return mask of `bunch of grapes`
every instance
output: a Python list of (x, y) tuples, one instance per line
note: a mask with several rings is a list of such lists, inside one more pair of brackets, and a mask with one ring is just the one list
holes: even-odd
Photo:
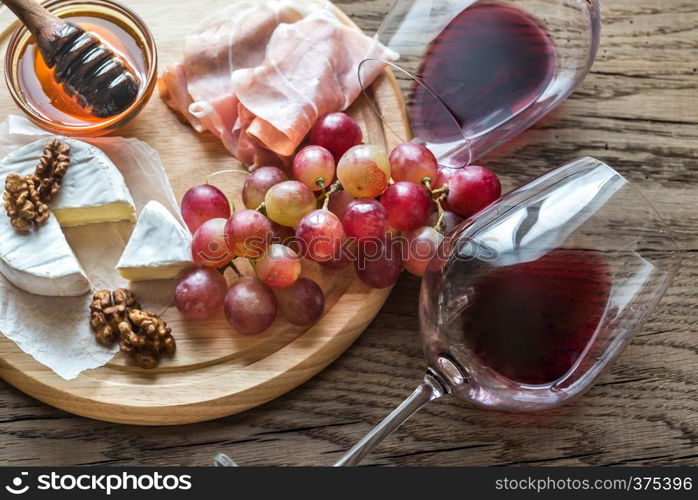
[[(182, 215), (193, 234), (192, 253), (196, 268), (183, 277), (176, 290), (176, 305), (186, 316), (205, 319), (223, 308), (228, 322), (240, 334), (253, 335), (266, 330), (273, 322), (278, 312), (293, 325), (307, 326), (318, 320), (324, 312), (325, 300), (322, 290), (315, 282), (301, 275), (301, 259), (310, 259), (329, 269), (342, 269), (353, 264), (360, 279), (373, 288), (384, 288), (395, 284), (403, 268), (421, 277), (445, 236), (464, 218), (469, 217), (499, 197), (501, 189), (496, 175), (485, 167), (471, 166), (460, 169), (440, 168), (434, 155), (424, 146), (414, 142), (401, 143), (388, 156), (377, 146), (362, 144), (361, 128), (353, 119), (344, 113), (331, 113), (320, 118), (311, 131), (310, 144), (299, 151), (292, 160), (292, 178), (276, 167), (258, 167), (246, 179), (241, 193), (245, 209), (231, 214), (229, 201), (221, 191), (210, 185), (195, 186), (185, 194), (182, 204)], [(233, 262), (238, 258), (251, 260), (256, 276), (242, 277)], [(239, 276), (229, 288), (220, 271), (232, 266)]]

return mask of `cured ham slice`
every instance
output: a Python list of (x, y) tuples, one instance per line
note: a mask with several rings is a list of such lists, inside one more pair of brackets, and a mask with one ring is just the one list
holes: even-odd
[[(291, 156), (319, 116), (328, 112), (345, 110), (358, 96), (361, 90), (357, 70), (360, 63), (367, 58), (386, 59), (391, 57), (391, 53), (376, 41), (343, 24), (330, 11), (318, 11), (293, 24), (282, 24), (275, 31), (269, 43), (264, 62), (256, 67), (236, 71), (233, 75), (234, 91), (243, 106), (256, 116), (247, 129), (247, 134), (257, 138), (263, 146), (282, 156)], [(369, 65), (372, 74), (365, 73), (365, 77), (369, 83), (383, 70), (382, 64)]]
[[(158, 81), (163, 101), (200, 132), (207, 130), (219, 137), (226, 148), (248, 166), (271, 165), (285, 165), (320, 114), (346, 109), (361, 91), (356, 70), (364, 58), (390, 59), (394, 55), (377, 42), (346, 26), (336, 18), (332, 4), (315, 0), (234, 0), (227, 8), (201, 27), (197, 33), (186, 38), (183, 61), (169, 67)], [(371, 65), (376, 71), (367, 78), (369, 83), (382, 69), (382, 65)]]
[(221, 139), (226, 148), (234, 152), (236, 148), (233, 129), (237, 119), (237, 105), (232, 86), (231, 75), (237, 69), (255, 66), (264, 59), (267, 44), (277, 26), (282, 23), (300, 20), (312, 10), (319, 8), (317, 3), (300, 1), (286, 2), (275, 0), (261, 1), (235, 0), (224, 11), (215, 16), (215, 21), (205, 24), (198, 33), (185, 37), (184, 61), (169, 67), (159, 80), (160, 93), (167, 104), (191, 124), (194, 129), (200, 132), (209, 130)]

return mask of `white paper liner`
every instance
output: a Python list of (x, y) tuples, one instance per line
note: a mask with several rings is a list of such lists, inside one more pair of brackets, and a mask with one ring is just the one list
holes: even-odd
[[(0, 273), (0, 332), (13, 341), (25, 352), (63, 378), (69, 380), (78, 376), (84, 370), (100, 367), (108, 362), (118, 350), (118, 345), (106, 349), (97, 343), (89, 325), (89, 306), (92, 294), (76, 297), (46, 297), (29, 294), (12, 285)], [(181, 221), (176, 200), (157, 151), (144, 142), (134, 138), (107, 137), (91, 139), (81, 139), (103, 150), (121, 172), (134, 199), (138, 213), (149, 200), (156, 200), (167, 208)], [(64, 233), (91, 282), (94, 289), (125, 287), (129, 285), (114, 268), (133, 228), (133, 222), (117, 222), (66, 228)], [(0, 125), (0, 159), (17, 148), (51, 134), (35, 126), (26, 118), (10, 114)], [(159, 312), (172, 302), (173, 281), (133, 283), (131, 288), (144, 306)]]

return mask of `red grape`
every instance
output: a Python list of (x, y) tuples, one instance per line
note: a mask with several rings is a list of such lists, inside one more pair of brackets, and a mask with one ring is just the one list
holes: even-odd
[(352, 201), (347, 207), (341, 222), (347, 235), (361, 242), (372, 238), (377, 239), (384, 239), (388, 224), (386, 208), (379, 202), (371, 198), (364, 198)]
[(250, 277), (243, 277), (236, 280), (226, 293), (224, 301), (224, 310), (227, 321), (237, 332), (243, 335), (254, 335), (262, 332), (270, 327), (276, 317), (277, 307), (277, 301), (273, 292), (266, 285), (256, 278)]
[(383, 192), (388, 185), (390, 177), (390, 167), (386, 155), (380, 148), (370, 145), (360, 145), (350, 149), (340, 159), (337, 166), (337, 176), (343, 187), (354, 198), (364, 197), (369, 198), (377, 196)]
[(248, 175), (243, 185), (242, 192), (242, 200), (246, 208), (255, 209), (264, 201), (266, 193), (270, 187), (281, 182), (289, 180), (287, 175), (281, 169), (274, 167), (261, 167), (256, 169)]
[(266, 212), (270, 219), (284, 226), (295, 227), (304, 216), (316, 209), (317, 205), (317, 201), (312, 191), (304, 184), (298, 181), (292, 180), (282, 182), (271, 187), (266, 193), (265, 200)]
[(218, 218), (230, 218), (231, 208), (229, 201), (223, 192), (214, 186), (206, 184), (202, 184), (191, 188), (186, 192), (182, 200), (181, 207), (182, 216), (192, 234), (205, 222), (211, 219)]
[(175, 289), (175, 303), (179, 311), (188, 318), (197, 319), (204, 319), (210, 317), (222, 308), (227, 289), (226, 280), (220, 272), (211, 268), (195, 268), (184, 275)]
[(310, 143), (319, 145), (329, 150), (337, 161), (348, 150), (352, 147), (362, 143), (362, 132), (358, 123), (347, 114), (340, 112), (335, 112), (324, 115), (319, 118), (311, 129), (310, 134)]
[(425, 177), (429, 177), (432, 181), (436, 180), (438, 165), (436, 158), (430, 150), (423, 145), (413, 142), (406, 142), (395, 147), (389, 156), (389, 161), (391, 168), (391, 174), (394, 181), (406, 181), (421, 184)]
[[(445, 211), (443, 219), (443, 234), (448, 235), (463, 219), (462, 217), (455, 213), (451, 211)], [(426, 221), (426, 225), (435, 226), (437, 222), (438, 218), (438, 212), (433, 212)]]
[[(328, 187), (334, 179), (335, 171), (336, 167), (334, 158), (330, 151), (321, 146), (313, 145), (304, 148), (298, 152), (293, 161), (293, 173), (295, 178), (302, 182), (314, 191), (321, 191), (323, 187)], [(322, 187), (318, 181), (322, 179)]]
[(405, 266), (408, 271), (417, 276), (423, 276), (430, 261), (436, 256), (439, 245), (444, 239), (443, 234), (429, 226), (424, 226), (408, 234), (407, 239), (407, 249), (405, 262)]
[(447, 200), (451, 210), (464, 217), (469, 217), (499, 198), (501, 194), (501, 185), (496, 175), (490, 170), (481, 166), (468, 166), (460, 170), (448, 180), (449, 191)]
[(355, 266), (357, 274), (364, 283), (374, 288), (385, 288), (394, 284), (398, 279), (403, 266), (401, 243), (399, 239), (387, 239), (378, 241), (372, 240), (359, 246)]
[(381, 198), (381, 202), (387, 211), (388, 221), (390, 226), (401, 231), (406, 231), (413, 230), (423, 225), (429, 215), (431, 208), (431, 203), (429, 195), (426, 189), (420, 185), (405, 181), (394, 183), (386, 189)]
[(346, 237), (342, 224), (335, 214), (325, 209), (318, 209), (305, 216), (299, 223), (296, 229), (296, 236), (301, 244), (303, 252), (303, 256), (317, 262), (324, 262), (330, 260), (338, 254), (343, 241)]
[(328, 205), (328, 209), (335, 214), (341, 220), (347, 207), (354, 199), (347, 191), (342, 189), (332, 194)]
[(288, 287), (276, 291), (278, 304), (281, 315), (287, 319), (291, 324), (299, 326), (306, 326), (316, 322), (321, 317), (324, 312), (325, 306), (325, 298), (321, 289), (315, 282), (308, 278), (302, 277)]
[(193, 261), (197, 266), (214, 267), (220, 267), (225, 265), (230, 262), (233, 256), (226, 243), (225, 232), (227, 220), (222, 218), (216, 218), (207, 221), (198, 228), (193, 237), (192, 242), (192, 257)]
[(272, 244), (267, 249), (263, 256), (256, 262), (256, 273), (259, 279), (267, 285), (273, 288), (281, 288), (286, 287), (294, 283), (300, 275), (301, 271), (301, 263), (298, 254), (288, 247), (280, 244)]
[(270, 222), (264, 215), (257, 211), (249, 209), (235, 212), (227, 222), (224, 229), (225, 238), (227, 246), (234, 255), (238, 257), (253, 258), (259, 257), (267, 246), (271, 239), (272, 235), (272, 227)]

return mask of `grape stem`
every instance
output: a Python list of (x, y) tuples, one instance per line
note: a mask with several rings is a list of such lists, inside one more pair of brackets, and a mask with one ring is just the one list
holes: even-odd
[(325, 191), (326, 185), (325, 187), (325, 182), (323, 177), (319, 177), (316, 181), (315, 183), (320, 187), (322, 191)]
[(423, 184), (430, 193), (434, 193), (433, 192), (431, 185), (431, 177), (427, 176), (423, 178), (422, 182)]
[(238, 277), (240, 278), (243, 276), (239, 269), (237, 267), (233, 262), (232, 259), (229, 263), (217, 269), (223, 274), (228, 268), (229, 268), (233, 270)]
[(442, 201), (444, 201), (446, 197), (446, 193), (442, 193), (433, 200), (436, 206), (438, 211), (438, 215), (437, 220), (433, 228), (440, 233), (444, 234), (444, 227), (443, 220), (445, 215), (445, 211), (442, 206)]
[(321, 198), (323, 201), (322, 209), (327, 210), (331, 196), (338, 191), (343, 189), (343, 187), (339, 181), (337, 181), (330, 186), (329, 190), (322, 194)]
[(421, 181), (432, 196), (432, 200), (438, 211), (438, 217), (434, 229), (443, 234), (444, 226), (443, 222), (445, 211), (441, 203), (446, 200), (448, 189), (448, 184), (445, 184), (439, 188), (435, 189), (432, 189), (431, 184), (431, 178), (427, 176)]
[(260, 205), (255, 208), (255, 210), (265, 215), (266, 215), (266, 206), (265, 202), (261, 202)]

